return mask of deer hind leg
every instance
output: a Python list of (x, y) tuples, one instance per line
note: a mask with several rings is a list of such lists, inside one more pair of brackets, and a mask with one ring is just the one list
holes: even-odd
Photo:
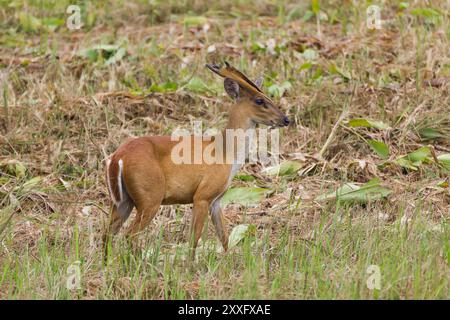
[(129, 190), (130, 194), (135, 201), (137, 210), (137, 213), (126, 232), (128, 238), (133, 238), (147, 226), (148, 226), (155, 216), (164, 198), (165, 190), (165, 183), (163, 174), (155, 164), (151, 167), (155, 169), (151, 171), (144, 171), (144, 170), (132, 172), (129, 177), (131, 181), (137, 181), (140, 183), (127, 183), (135, 189)]
[(162, 198), (161, 201), (153, 203), (148, 204), (144, 209), (138, 209), (136, 216), (132, 222), (129, 226), (126, 232), (127, 236), (130, 238), (134, 237), (147, 226), (148, 226), (153, 219), (157, 213), (161, 204)]
[(131, 199), (127, 196), (126, 200), (118, 204), (113, 204), (111, 208), (111, 213), (109, 223), (104, 233), (103, 240), (103, 245), (105, 252), (105, 258), (106, 256), (108, 243), (113, 236), (117, 234), (120, 229), (129, 216), (134, 206), (134, 204)]
[(211, 213), (211, 219), (215, 229), (217, 235), (222, 244), (224, 251), (227, 251), (228, 247), (228, 234), (224, 220), (221, 207), (220, 206), (220, 198), (215, 200), (212, 204), (210, 209)]
[(160, 199), (155, 199), (154, 197), (150, 197), (143, 203), (141, 200), (137, 206), (137, 213), (133, 220), (128, 227), (125, 233), (129, 245), (132, 251), (136, 253), (140, 253), (140, 247), (138, 243), (136, 243), (137, 237), (142, 230), (149, 225), (157, 213), (161, 204), (162, 200), (162, 195)]

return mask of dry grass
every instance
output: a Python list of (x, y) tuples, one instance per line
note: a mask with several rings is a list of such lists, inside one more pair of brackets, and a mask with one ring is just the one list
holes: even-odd
[[(0, 113), (0, 298), (161, 298), (165, 299), (188, 298), (447, 298), (450, 254), (448, 221), (450, 200), (448, 170), (435, 160), (418, 165), (417, 170), (405, 169), (394, 160), (425, 145), (438, 156), (450, 152), (449, 80), (450, 74), (448, 8), (446, 1), (433, 1), (433, 12), (418, 10), (429, 6), (420, 2), (405, 8), (397, 0), (382, 5), (382, 18), (387, 21), (380, 30), (367, 30), (365, 17), (368, 4), (363, 1), (321, 1), (322, 21), (313, 16), (310, 2), (259, 1), (257, 5), (244, 1), (222, 1), (209, 4), (205, 1), (108, 1), (81, 1), (84, 27), (74, 32), (62, 25), (51, 31), (46, 17), (65, 19), (68, 1), (14, 1), (15, 7), (0, 0), (0, 87), (2, 95)], [(170, 134), (176, 127), (190, 127), (191, 120), (200, 119), (213, 128), (224, 126), (229, 99), (224, 95), (219, 80), (202, 67), (207, 62), (218, 62), (225, 58), (255, 78), (264, 72), (266, 88), (287, 81), (292, 85), (277, 101), (295, 123), (280, 133), (284, 159), (296, 159), (302, 164), (299, 171), (287, 176), (276, 177), (260, 174), (260, 166), (245, 166), (241, 173), (255, 176), (255, 181), (233, 181), (233, 186), (263, 186), (274, 191), (256, 207), (229, 205), (225, 211), (229, 227), (244, 223), (255, 225), (257, 231), (226, 255), (204, 246), (192, 271), (185, 268), (183, 253), (190, 217), (190, 206), (164, 207), (140, 241), (144, 253), (129, 251), (121, 237), (116, 242), (115, 255), (105, 268), (101, 262), (100, 235), (106, 222), (109, 202), (103, 176), (104, 160), (127, 136)], [(393, 192), (386, 198), (360, 204), (316, 201), (316, 197), (347, 182), (364, 183), (376, 177)], [(80, 51), (101, 44), (112, 44), (124, 49), (125, 55), (115, 63), (107, 64), (108, 56), (93, 58), (78, 55)], [(66, 289), (67, 268), (77, 260), (81, 268), (81, 289), (72, 291)], [(368, 290), (366, 268), (372, 264), (381, 266), (381, 290)], [(384, 122), (389, 129), (352, 127), (347, 121), (358, 117)], [(368, 138), (384, 142), (390, 149), (388, 159), (382, 159), (367, 145)], [(206, 243), (217, 242), (210, 225), (202, 240)], [(341, 123), (337, 123), (345, 105), (349, 107)], [(201, 79), (207, 87), (193, 83), (191, 79)]]

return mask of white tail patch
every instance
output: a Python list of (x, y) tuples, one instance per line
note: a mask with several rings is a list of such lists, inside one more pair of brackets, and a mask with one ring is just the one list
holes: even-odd
[(110, 175), (109, 168), (112, 162), (111, 160), (107, 160), (106, 165), (107, 165), (106, 174), (107, 183), (110, 195), (113, 202), (120, 216), (125, 220), (128, 218), (131, 212), (134, 207), (134, 203), (128, 194), (125, 185), (121, 182), (123, 181), (122, 177), (123, 171), (123, 160), (119, 158), (118, 165), (117, 187), (119, 191), (119, 199), (116, 198), (116, 193), (113, 192), (111, 183), (110, 179)]
[(123, 167), (123, 163), (122, 159), (119, 159), (118, 163), (119, 167), (117, 182), (118, 181), (119, 196), (120, 195), (119, 203), (122, 202), (123, 198), (122, 183), (122, 177)]
[[(106, 171), (106, 178), (109, 191), (111, 197), (114, 203), (117, 204), (121, 202), (116, 199), (111, 186), (109, 174), (109, 167), (111, 163), (111, 161), (109, 158), (106, 163), (107, 166)], [(119, 176), (120, 178), (120, 175)]]

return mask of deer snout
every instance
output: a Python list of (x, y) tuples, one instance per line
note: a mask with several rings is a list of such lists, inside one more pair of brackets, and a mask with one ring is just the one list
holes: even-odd
[(287, 116), (283, 116), (277, 121), (277, 125), (280, 127), (288, 126), (290, 123), (290, 121), (288, 117)]

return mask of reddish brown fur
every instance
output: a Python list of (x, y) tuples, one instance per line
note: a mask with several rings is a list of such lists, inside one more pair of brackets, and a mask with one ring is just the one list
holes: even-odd
[[(171, 141), (171, 136), (148, 136), (139, 138), (131, 139), (123, 143), (111, 157), (107, 176), (113, 198), (118, 201), (113, 204), (109, 228), (105, 233), (105, 245), (109, 234), (115, 234), (126, 220), (134, 205), (137, 210), (136, 216), (130, 225), (127, 232), (129, 236), (135, 235), (151, 222), (161, 205), (193, 203), (191, 251), (192, 257), (202, 231), (205, 219), (210, 211), (213, 224), (225, 250), (228, 244), (228, 235), (225, 227), (220, 204), (220, 199), (226, 190), (236, 170), (231, 164), (175, 164), (171, 157), (171, 151), (178, 141)], [(247, 129), (253, 127), (255, 123), (283, 126), (287, 124), (285, 115), (268, 99), (255, 90), (248, 91), (235, 85), (225, 89), (237, 90), (228, 94), (233, 97), (237, 97), (237, 103), (230, 108), (230, 118), (226, 129)], [(265, 101), (265, 106), (257, 105), (255, 101), (263, 97)], [(121, 183), (117, 180), (120, 170), (119, 163), (121, 159), (122, 167)], [(203, 141), (203, 147), (216, 141)], [(221, 132), (222, 140), (225, 144), (225, 132)], [(191, 147), (191, 155), (193, 159), (194, 151)]]

